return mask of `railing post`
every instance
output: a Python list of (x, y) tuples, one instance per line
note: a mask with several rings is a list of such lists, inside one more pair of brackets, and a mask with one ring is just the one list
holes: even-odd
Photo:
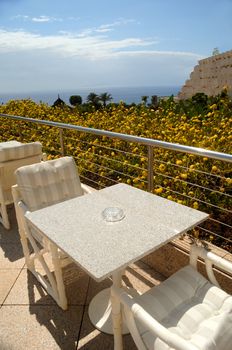
[(63, 135), (63, 129), (61, 128), (59, 128), (59, 135), (60, 141), (61, 151), (61, 155), (64, 156), (65, 154), (64, 144)]
[(153, 177), (153, 172), (154, 156), (153, 147), (149, 145), (148, 148), (148, 191), (151, 192), (153, 191), (153, 186), (154, 182)]

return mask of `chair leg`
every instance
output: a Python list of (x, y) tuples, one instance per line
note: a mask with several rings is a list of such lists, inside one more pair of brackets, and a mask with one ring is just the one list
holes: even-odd
[(35, 270), (34, 258), (33, 260), (30, 255), (30, 251), (28, 245), (28, 240), (24, 233), (23, 234), (21, 230), (20, 229), (19, 227), (20, 237), (20, 239), (24, 255), (25, 259), (25, 261), (27, 268), (31, 271)]
[(10, 224), (7, 212), (7, 207), (6, 205), (2, 203), (0, 209), (1, 214), (0, 221), (7, 230), (11, 229), (10, 228)]
[[(57, 247), (52, 244), (49, 244), (49, 249), (45, 248), (41, 249), (37, 244), (39, 243), (34, 236), (32, 236), (26, 224), (27, 235), (26, 239), (28, 239), (32, 247), (33, 251), (32, 253), (29, 252), (27, 243), (22, 241), (24, 245), (24, 252), (28, 269), (32, 272), (45, 289), (54, 299), (61, 308), (65, 310), (67, 309), (67, 301), (63, 282), (62, 275), (61, 265), (57, 250)], [(54, 275), (47, 263), (44, 255), (48, 253), (51, 255), (54, 269)], [(35, 263), (36, 261), (39, 263), (45, 275), (41, 274), (41, 271), (37, 268)]]
[[(27, 222), (24, 217), (25, 213), (23, 208), (20, 204), (20, 199), (18, 195), (17, 188), (13, 186), (12, 191), (13, 194), (19, 230), (20, 237), (26, 264), (28, 269), (37, 279), (42, 285), (47, 292), (52, 296), (59, 306), (63, 309), (67, 309), (67, 301), (62, 276), (61, 262), (57, 251), (57, 247), (52, 245), (51, 243), (47, 244), (44, 240), (41, 245), (41, 243), (37, 236), (32, 234)], [(47, 263), (46, 259), (47, 254), (51, 256), (54, 269), (54, 273), (50, 269), (48, 262)]]
[(54, 269), (55, 276), (57, 287), (58, 299), (57, 301), (60, 307), (64, 310), (68, 309), (67, 308), (67, 300), (64, 283), (62, 273), (62, 269), (61, 262), (58, 251), (57, 247), (54, 244), (50, 243), (50, 247), (52, 258)]
[[(48, 250), (46, 248), (41, 250), (38, 247), (33, 237), (29, 234), (29, 240), (34, 250), (33, 257), (29, 257), (30, 265), (33, 266), (30, 270), (39, 281), (62, 309), (65, 310), (67, 309), (67, 301), (64, 283), (63, 280), (61, 263), (60, 258), (58, 253), (58, 249), (55, 245), (50, 242)], [(44, 255), (49, 252), (51, 256), (54, 270), (54, 276), (45, 260)], [(41, 275), (41, 274), (37, 269), (34, 264), (34, 260), (38, 260), (42, 267), (45, 273), (45, 276)]]

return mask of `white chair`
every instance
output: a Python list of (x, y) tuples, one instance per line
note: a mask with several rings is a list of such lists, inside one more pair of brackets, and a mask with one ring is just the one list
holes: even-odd
[(10, 224), (7, 212), (7, 205), (13, 203), (11, 188), (16, 182), (14, 172), (18, 167), (34, 163), (40, 162), (42, 159), (42, 145), (38, 142), (28, 143), (24, 144), (17, 141), (9, 141), (0, 143), (0, 215), (0, 221), (6, 229), (10, 229)]
[[(69, 262), (65, 254), (56, 246), (46, 239), (43, 235), (28, 224), (25, 218), (25, 213), (29, 211), (34, 211), (75, 197), (96, 191), (88, 186), (81, 184), (75, 163), (72, 157), (64, 157), (57, 159), (48, 161), (19, 168), (16, 172), (16, 185), (12, 187), (12, 191), (13, 195), (20, 236), (27, 267), (41, 283), (47, 291), (56, 301), (59, 306), (63, 309), (67, 309), (67, 301), (62, 274), (62, 267)], [(52, 262), (52, 266), (49, 261), (48, 256)], [(32, 253), (29, 249), (32, 248)]]
[[(216, 265), (221, 269), (226, 271), (232, 275), (232, 263), (200, 247), (193, 245), (190, 256), (190, 264), (174, 274), (158, 286), (153, 287), (152, 289), (142, 295), (133, 295), (126, 289), (112, 287), (112, 296), (121, 302), (127, 326), (133, 338), (138, 349), (145, 350), (232, 350), (232, 297), (220, 288), (214, 274), (212, 267)], [(200, 274), (197, 270), (197, 262), (198, 256), (205, 260), (209, 281)]]

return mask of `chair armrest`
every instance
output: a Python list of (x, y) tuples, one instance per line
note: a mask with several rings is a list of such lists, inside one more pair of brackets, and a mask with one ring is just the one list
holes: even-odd
[(81, 187), (83, 190), (84, 194), (89, 194), (97, 191), (97, 190), (85, 184), (81, 183)]
[(200, 257), (205, 260), (208, 260), (218, 267), (222, 269), (227, 272), (232, 274), (232, 262), (229, 261), (215, 254), (210, 251), (207, 251), (204, 247), (200, 247), (195, 245), (192, 245), (190, 255), (190, 263), (195, 264), (197, 260), (198, 257)]
[(19, 222), (19, 226), (20, 230), (28, 231), (26, 229), (27, 225), (26, 221), (25, 216), (26, 213), (30, 211), (28, 210), (27, 206), (22, 202), (24, 201), (20, 200), (15, 204), (17, 205), (17, 209), (19, 216), (18, 218)]
[(24, 202), (20, 200), (17, 204), (20, 209), (20, 210), (23, 215), (24, 217), (26, 213), (29, 212), (30, 212), (27, 207), (24, 203)]
[(30, 212), (24, 202), (20, 200), (17, 204), (19, 212), (20, 212), (20, 218), (22, 226), (26, 235), (29, 240), (33, 246), (30, 236), (32, 236), (34, 240), (40, 244), (44, 249), (48, 249), (49, 239), (47, 238), (43, 235), (35, 228), (34, 227), (32, 231), (30, 228), (29, 222), (27, 220), (25, 215)]
[[(152, 332), (152, 333), (163, 341), (171, 347), (176, 348), (177, 346), (179, 350), (199, 350), (194, 345), (189, 343), (183, 338), (178, 335), (173, 333), (166, 328), (160, 323), (151, 316), (139, 303), (139, 297), (133, 297), (127, 293), (124, 289), (113, 286), (112, 285), (111, 289), (114, 296), (119, 299), (124, 306), (125, 312), (126, 314), (128, 309), (133, 315), (134, 318), (136, 319)], [(127, 325), (130, 330), (130, 327), (127, 323)]]
[(214, 284), (220, 287), (220, 286), (215, 277), (213, 269), (213, 265), (214, 265), (220, 269), (230, 274), (232, 274), (232, 262), (229, 261), (207, 250), (203, 247), (195, 245), (194, 243), (191, 247), (190, 254), (190, 263), (196, 270), (197, 268), (197, 261), (198, 257), (202, 258), (205, 262), (206, 269), (208, 276), (209, 280)]
[(28, 210), (25, 204), (22, 202), (20, 194), (18, 189), (18, 185), (16, 184), (11, 187), (12, 191), (12, 194), (14, 202), (18, 224), (24, 220), (24, 216), (26, 212)]

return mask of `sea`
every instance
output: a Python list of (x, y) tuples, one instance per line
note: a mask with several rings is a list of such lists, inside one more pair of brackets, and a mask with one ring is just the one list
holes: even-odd
[(135, 103), (137, 104), (141, 102), (141, 96), (148, 96), (147, 102), (150, 104), (151, 96), (156, 95), (159, 97), (167, 97), (172, 95), (176, 96), (180, 90), (182, 86), (148, 86), (144, 87), (101, 87), (93, 88), (79, 88), (67, 90), (58, 89), (53, 91), (26, 92), (4, 93), (0, 93), (0, 104), (4, 104), (11, 100), (25, 99), (29, 99), (29, 98), (38, 103), (41, 102), (46, 103), (51, 106), (59, 96), (65, 103), (69, 104), (69, 97), (72, 95), (81, 95), (83, 103), (86, 102), (86, 99), (89, 93), (93, 92), (97, 94), (106, 93), (111, 94), (112, 98), (111, 102), (118, 103), (121, 101), (123, 101), (128, 104)]

